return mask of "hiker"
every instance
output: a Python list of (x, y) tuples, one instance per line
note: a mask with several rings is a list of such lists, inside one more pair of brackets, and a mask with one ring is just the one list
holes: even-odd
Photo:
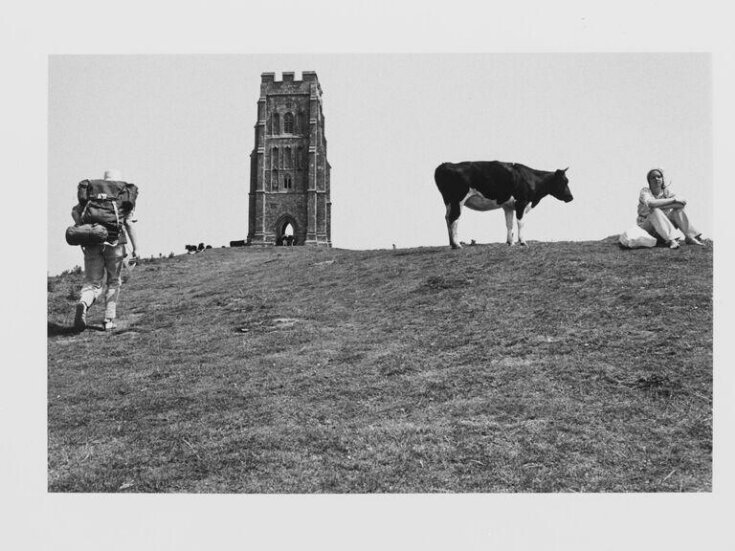
[[(78, 194), (79, 202), (71, 211), (76, 227), (86, 223), (102, 224), (109, 232), (107, 240), (101, 244), (82, 245), (84, 257), (84, 282), (76, 308), (74, 326), (81, 331), (87, 326), (86, 313), (102, 292), (103, 280), (107, 277), (107, 288), (105, 294), (105, 304), (104, 331), (110, 331), (115, 329), (116, 308), (121, 284), (121, 272), (126, 255), (126, 244), (130, 244), (132, 259), (138, 258), (134, 211), (137, 194), (137, 187), (122, 180), (121, 172), (114, 170), (106, 170), (103, 180), (85, 180), (80, 182)], [(110, 199), (110, 192), (121, 190), (120, 196), (125, 200)], [(109, 193), (100, 193), (99, 189), (106, 189)], [(105, 220), (105, 209), (108, 213)], [(112, 216), (112, 223), (108, 220)]]
[(684, 208), (687, 203), (685, 199), (674, 194), (665, 183), (663, 173), (659, 167), (651, 170), (647, 173), (648, 186), (642, 189), (639, 195), (637, 225), (653, 236), (666, 242), (671, 249), (675, 249), (679, 247), (675, 232), (677, 228), (684, 234), (686, 243), (703, 246), (701, 235), (690, 223)]

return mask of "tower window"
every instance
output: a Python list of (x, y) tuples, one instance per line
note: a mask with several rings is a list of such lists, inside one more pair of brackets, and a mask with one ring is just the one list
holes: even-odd
[(279, 148), (276, 147), (272, 148), (271, 159), (271, 168), (275, 170), (279, 167), (278, 162), (278, 149)]
[(284, 133), (289, 134), (294, 134), (294, 117), (292, 113), (289, 112), (284, 115)]
[(292, 167), (292, 154), (291, 149), (290, 147), (286, 147), (284, 151), (284, 168), (289, 169), (293, 168)]
[(285, 175), (284, 178), (284, 188), (288, 190), (292, 189), (292, 179), (290, 175)]
[(278, 113), (274, 113), (272, 117), (272, 134), (276, 135), (281, 133), (280, 132), (280, 117)]

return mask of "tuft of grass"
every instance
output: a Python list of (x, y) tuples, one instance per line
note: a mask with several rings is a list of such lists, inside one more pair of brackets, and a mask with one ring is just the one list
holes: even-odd
[(48, 461), (50, 492), (243, 492), (248, 493), (499, 492), (711, 492), (712, 442), (712, 247), (625, 251), (612, 242), (533, 243), (528, 249), (486, 244), (454, 251), (444, 247), (373, 251), (304, 248), (274, 249), (237, 248), (211, 249), (210, 254), (147, 259), (127, 275), (118, 311), (118, 330), (110, 335), (93, 329), (101, 324), (102, 305), (95, 305), (88, 316), (92, 329), (79, 334), (66, 330), (73, 322), (73, 307), (66, 293), (81, 284), (81, 273), (66, 273), (48, 280)]

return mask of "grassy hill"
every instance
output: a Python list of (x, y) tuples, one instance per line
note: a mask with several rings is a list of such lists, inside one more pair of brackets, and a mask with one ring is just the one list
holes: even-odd
[[(606, 240), (597, 242), (532, 243), (528, 249), (492, 243), (453, 251), (446, 247), (365, 251), (302, 248), (219, 249), (144, 262), (129, 273), (121, 294), (118, 330), (110, 335), (92, 328), (78, 335), (69, 330), (82, 274), (68, 273), (48, 279), (48, 482), (50, 492), (101, 492), (588, 492), (711, 491), (712, 443), (712, 246), (627, 251)], [(101, 325), (102, 307), (95, 304), (90, 315), (92, 325)]]

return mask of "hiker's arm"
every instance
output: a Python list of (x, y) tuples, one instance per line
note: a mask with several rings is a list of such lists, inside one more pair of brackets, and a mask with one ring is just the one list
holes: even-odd
[(81, 206), (78, 204), (73, 207), (71, 211), (71, 215), (73, 219), (76, 226), (78, 226), (82, 224), (81, 215)]
[(137, 256), (137, 240), (136, 231), (134, 227), (134, 223), (130, 222), (131, 221), (125, 220), (124, 227), (130, 243), (132, 248), (132, 256), (135, 257)]

